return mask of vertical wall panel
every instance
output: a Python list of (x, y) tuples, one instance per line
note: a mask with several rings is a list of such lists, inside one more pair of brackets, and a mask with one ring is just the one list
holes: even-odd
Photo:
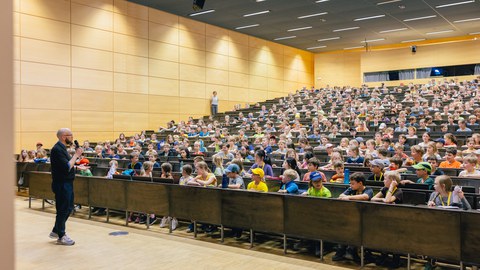
[[(95, 140), (113, 140), (119, 132), (133, 134), (145, 129), (156, 129), (170, 120), (186, 120), (187, 116), (200, 117), (209, 113), (209, 104), (212, 91), (218, 91), (220, 100), (219, 111), (231, 110), (234, 105), (260, 101), (287, 92), (293, 92), (299, 86), (313, 78), (313, 54), (225, 29), (142, 6), (123, 0), (15, 0), (13, 17), (15, 94), (17, 147), (31, 148), (36, 140), (44, 140), (45, 145), (53, 145), (55, 138), (52, 134), (60, 127), (72, 127), (77, 138)], [(41, 124), (42, 118), (47, 118), (45, 125)]]

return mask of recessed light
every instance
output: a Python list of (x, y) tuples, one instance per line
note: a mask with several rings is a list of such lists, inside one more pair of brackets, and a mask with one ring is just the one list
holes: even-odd
[(331, 32), (338, 32), (352, 30), (358, 29), (361, 27), (350, 27), (348, 28), (336, 29)]
[(434, 8), (441, 8), (453, 6), (472, 3), (476, 2), (473, 0), (468, 0), (470, 1), (466, 1), (451, 3), (449, 4), (439, 5)]
[(243, 15), (243, 17), (246, 17), (258, 15), (265, 14), (270, 12), (270, 10), (264, 10), (266, 11), (262, 11), (248, 14)]
[(354, 46), (356, 47), (352, 47), (342, 48), (345, 50), (353, 49), (364, 48), (364, 46)]
[(328, 12), (320, 12), (322, 13), (318, 13), (307, 15), (297, 17), (298, 19), (302, 19), (312, 17), (324, 15), (328, 14)]
[(328, 46), (314, 46), (316, 47), (310, 47), (306, 49), (309, 50), (324, 48)]
[(360, 21), (372, 19), (381, 18), (387, 16), (384, 14), (379, 14), (381, 15), (377, 15), (366, 17), (365, 17), (354, 19), (354, 21)]
[(259, 26), (259, 24), (253, 24), (251, 25), (247, 25), (234, 28), (238, 30), (241, 29), (250, 28)]
[(296, 36), (287, 36), (285, 37), (276, 38), (273, 40), (280, 40), (289, 39), (296, 38)]
[(328, 1), (330, 0), (319, 0), (315, 1), (315, 3), (329, 2)]
[(195, 13), (189, 14), (189, 16), (196, 16), (209, 13), (214, 12), (216, 11), (212, 9), (209, 10), (207, 10)]
[(458, 20), (454, 21), (454, 23), (458, 23), (467, 22), (473, 21), (480, 20), (480, 16), (479, 18), (474, 18), (468, 19)]
[(386, 39), (384, 38), (379, 38), (381, 39), (377, 39), (367, 40), (361, 41), (362, 43), (375, 42), (379, 41), (383, 41)]
[(440, 34), (444, 33), (453, 32), (453, 30), (444, 30), (440, 31), (430, 32), (426, 33), (426, 35), (431, 35)]
[(438, 16), (436, 15), (430, 15), (428, 16), (419, 17), (407, 19), (402, 20), (405, 22), (412, 21), (427, 19), (432, 18), (434, 18)]
[(256, 0), (256, 2), (263, 2), (267, 0), (265, 0)]
[(401, 43), (407, 43), (412, 42), (423, 41), (426, 39), (412, 39), (414, 40), (409, 40), (401, 41)]
[(286, 30), (289, 32), (296, 31), (298, 31), (310, 29), (313, 27), (311, 26), (306, 26), (308, 27), (303, 27), (291, 29)]
[(380, 31), (379, 33), (388, 33), (401, 31), (408, 30), (408, 28), (400, 28), (396, 29), (393, 29)]
[(316, 40), (320, 42), (324, 41), (335, 40), (340, 39), (340, 37), (333, 37), (331, 38), (327, 38)]
[(381, 5), (393, 3), (403, 1), (401, 0), (389, 0), (391, 1), (386, 1), (377, 3), (376, 5)]

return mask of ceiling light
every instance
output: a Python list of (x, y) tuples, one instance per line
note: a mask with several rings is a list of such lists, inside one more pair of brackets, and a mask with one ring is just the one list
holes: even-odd
[(459, 23), (473, 21), (480, 20), (480, 17), (476, 18), (473, 18), (469, 19), (457, 20), (453, 22), (455, 23)]
[(428, 16), (419, 17), (407, 19), (402, 20), (405, 22), (412, 21), (413, 21), (425, 19), (434, 18), (438, 16), (436, 15), (430, 15)]
[(315, 1), (315, 3), (329, 2), (328, 1), (330, 0), (319, 0)]
[(385, 39), (386, 38), (381, 38), (379, 39), (367, 40), (361, 41), (362, 43), (375, 42), (380, 41), (384, 41)]
[(313, 26), (309, 26), (305, 27), (303, 27), (291, 29), (286, 30), (289, 32), (296, 31), (311, 29), (312, 27)]
[(311, 14), (309, 15), (299, 16), (298, 19), (302, 19), (312, 17), (324, 15), (328, 14), (328, 12), (323, 12), (319, 13)]
[(258, 15), (265, 14), (270, 12), (270, 10), (264, 10), (266, 11), (262, 11), (248, 14), (243, 15), (243, 17), (246, 17)]
[(263, 2), (267, 0), (265, 0), (256, 0), (256, 2)]
[(385, 30), (378, 32), (381, 33), (385, 33), (396, 32), (401, 31), (408, 30), (408, 28), (399, 28), (397, 29)]
[(380, 14), (382, 15), (378, 15), (366, 17), (354, 19), (354, 21), (360, 21), (372, 19), (378, 18), (385, 17), (385, 14)]
[(361, 27), (350, 27), (348, 28), (338, 29), (331, 31), (334, 32), (338, 32), (352, 30), (358, 29)]
[(237, 27), (235, 29), (239, 30), (240, 29), (250, 28), (259, 26), (259, 24), (251, 24), (253, 25), (249, 25)]
[(480, 34), (480, 32), (471, 32), (473, 33), (469, 33), (469, 35), (475, 35)]
[(473, 0), (468, 0), (470, 1), (466, 1), (451, 3), (449, 4), (439, 5), (434, 8), (441, 8), (453, 6), (472, 3), (476, 2)]
[(401, 0), (389, 0), (391, 1), (386, 1), (377, 3), (376, 5), (381, 5), (393, 3), (403, 1)]
[(352, 47), (342, 48), (345, 50), (353, 49), (364, 48), (364, 46), (354, 46), (356, 47)]
[(289, 39), (296, 38), (296, 36), (287, 36), (285, 37), (276, 38), (273, 40), (280, 40)]
[(320, 42), (323, 41), (336, 40), (341, 38), (339, 37), (334, 37), (330, 38), (327, 38), (316, 40)]
[(420, 41), (424, 41), (426, 39), (412, 39), (414, 40), (409, 40), (401, 41), (401, 43), (407, 43)]
[(309, 50), (324, 48), (328, 46), (314, 46), (316, 47), (310, 47), (306, 49)]
[(443, 31), (429, 32), (425, 34), (427, 35), (431, 35), (440, 34), (444, 33), (453, 32), (453, 30), (441, 30)]
[(196, 16), (209, 13), (214, 12), (216, 11), (212, 9), (209, 10), (207, 10), (195, 13), (189, 14), (189, 16)]

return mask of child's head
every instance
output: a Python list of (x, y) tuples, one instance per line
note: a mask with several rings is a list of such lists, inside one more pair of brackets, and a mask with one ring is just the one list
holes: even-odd
[(142, 166), (143, 166), (143, 170), (146, 172), (149, 172), (153, 170), (153, 163), (149, 161), (145, 161)]
[(451, 163), (451, 162), (455, 161), (455, 158), (457, 153), (457, 149), (453, 148), (447, 148), (446, 151), (445, 159), (449, 162)]
[(421, 160), (424, 154), (424, 152), (423, 148), (418, 145), (413, 145), (415, 146), (412, 146), (410, 150), (411, 150), (411, 155), (413, 159), (417, 160)]
[(436, 177), (434, 184), (435, 191), (439, 192), (447, 192), (451, 191), (453, 184), (453, 183), (450, 177), (445, 175), (441, 175), (441, 176)]
[(474, 155), (469, 155), (463, 159), (463, 164), (465, 169), (470, 172), (474, 171), (477, 164), (477, 157)]
[(256, 169), (252, 169), (252, 180), (256, 182), (257, 184), (260, 181), (264, 181), (264, 173), (263, 169), (259, 168), (254, 168)]
[(322, 187), (322, 183), (323, 177), (321, 173), (317, 171), (315, 171), (310, 173), (309, 178), (310, 178), (309, 187), (312, 187), (316, 189), (321, 189)]
[(132, 152), (131, 156), (130, 154), (130, 159), (132, 163), (137, 163), (139, 159), (139, 154), (135, 152)]
[(416, 173), (418, 177), (423, 178), (428, 177), (430, 174), (432, 170), (430, 163), (426, 162), (421, 162), (417, 164), (412, 166), (415, 170), (416, 168)]
[(229, 163), (233, 164), (237, 164), (235, 165), (239, 166), (240, 170), (241, 173), (244, 169), (243, 165), (243, 161), (240, 159), (236, 158), (234, 159)]
[(226, 169), (225, 168), (225, 172), (229, 178), (236, 178), (240, 172), (240, 170), (239, 166), (233, 163), (229, 165), (228, 165)]
[(215, 165), (215, 166), (223, 168), (223, 159), (222, 157), (218, 155), (214, 155), (212, 160)]
[(170, 175), (172, 171), (172, 165), (170, 163), (166, 162), (161, 165), (162, 174), (164, 174), (166, 176), (170, 176)]
[(333, 167), (337, 174), (339, 174), (343, 173), (344, 169), (344, 163), (340, 161), (337, 161), (333, 163)]
[(359, 148), (356, 146), (350, 146), (347, 151), (347, 155), (351, 157), (357, 157), (359, 154)]
[(432, 170), (436, 168), (438, 164), (438, 159), (436, 155), (429, 155), (427, 158), (427, 162), (429, 162), (431, 164), (432, 168)]
[(451, 133), (448, 133), (444, 134), (445, 143), (448, 144), (457, 144), (457, 141), (455, 136)]
[(384, 178), (384, 183), (385, 187), (390, 187), (390, 185), (394, 180), (398, 185), (400, 182), (401, 178), (399, 173), (395, 171), (389, 171), (385, 173)]
[(337, 161), (341, 161), (343, 164), (343, 158), (342, 154), (338, 151), (333, 151), (330, 158), (331, 163), (333, 163)]
[(364, 186), (365, 186), (366, 180), (366, 179), (363, 173), (358, 172), (354, 172), (350, 177), (350, 186), (354, 191), (358, 190)]
[(200, 162), (204, 162), (205, 160), (203, 156), (195, 156), (193, 160), (195, 165), (199, 163)]
[(111, 161), (110, 159), (109, 165), (110, 167), (115, 166), (113, 167), (118, 168), (118, 161), (114, 159), (112, 159)]
[(183, 165), (182, 170), (182, 176), (187, 177), (191, 175), (193, 170), (192, 166), (188, 164), (184, 164), (186, 165)]
[(282, 181), (283, 183), (287, 183), (294, 180), (298, 178), (298, 174), (295, 170), (291, 169), (288, 169), (284, 171)]
[(199, 175), (207, 174), (211, 171), (210, 170), (207, 163), (204, 161), (199, 161), (195, 166), (196, 170)]
[(384, 160), (379, 159), (375, 159), (370, 162), (370, 169), (373, 174), (378, 175), (382, 173), (385, 165), (383, 161)]
[(403, 163), (402, 159), (399, 157), (393, 157), (389, 159), (390, 163), (390, 170), (393, 170), (391, 171), (397, 170), (401, 168)]
[(384, 147), (379, 147), (377, 151), (379, 158), (386, 158), (386, 157), (388, 153), (387, 149)]
[(310, 172), (316, 171), (318, 168), (320, 164), (320, 161), (315, 157), (311, 157), (313, 158), (308, 159), (307, 163), (308, 165), (308, 167), (307, 167)]

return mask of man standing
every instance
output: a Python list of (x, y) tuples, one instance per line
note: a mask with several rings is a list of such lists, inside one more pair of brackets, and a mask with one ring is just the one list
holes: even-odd
[(211, 115), (213, 115), (217, 114), (218, 110), (218, 104), (219, 100), (218, 99), (217, 92), (215, 91), (213, 91), (211, 101)]
[(55, 194), (56, 208), (56, 217), (55, 224), (52, 231), (49, 236), (52, 238), (57, 238), (57, 244), (64, 245), (73, 245), (75, 242), (65, 234), (65, 224), (73, 208), (74, 197), (73, 188), (73, 181), (75, 177), (75, 172), (74, 165), (76, 160), (81, 156), (83, 152), (82, 148), (77, 148), (74, 155), (71, 157), (68, 153), (66, 147), (71, 145), (73, 142), (73, 135), (70, 129), (66, 128), (62, 128), (57, 131), (58, 142), (51, 148), (51, 154), (52, 190)]

